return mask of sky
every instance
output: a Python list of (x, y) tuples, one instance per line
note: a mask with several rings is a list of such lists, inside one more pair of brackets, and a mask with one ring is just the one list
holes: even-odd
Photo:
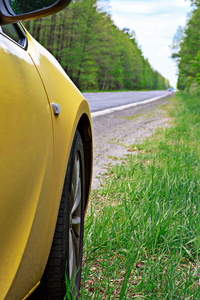
[(138, 44), (141, 47), (144, 57), (147, 58), (151, 66), (169, 80), (171, 85), (175, 88), (177, 81), (177, 67), (175, 62), (170, 58), (171, 54), (170, 46), (172, 42), (175, 33), (179, 26), (184, 27), (186, 23), (188, 14), (191, 10), (190, 1), (186, 0), (110, 0), (109, 11), (115, 24), (121, 29), (128, 28), (135, 31)]

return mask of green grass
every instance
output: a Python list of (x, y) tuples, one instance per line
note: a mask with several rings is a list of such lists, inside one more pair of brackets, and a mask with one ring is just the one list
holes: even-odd
[(198, 96), (192, 98), (183, 94), (178, 94), (173, 100), (173, 109), (170, 114), (174, 121), (171, 127), (164, 130), (159, 130), (150, 138), (138, 145), (132, 145), (138, 149), (137, 155), (129, 155), (121, 164), (112, 168), (107, 175), (105, 185), (99, 190), (93, 190), (90, 203), (91, 207), (85, 221), (85, 237), (82, 279), (82, 288), (81, 299), (168, 299), (200, 299), (200, 262), (199, 258), (200, 238), (200, 148), (200, 100)]

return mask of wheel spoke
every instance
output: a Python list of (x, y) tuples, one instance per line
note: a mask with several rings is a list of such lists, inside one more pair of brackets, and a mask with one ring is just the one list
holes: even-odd
[(82, 192), (81, 171), (81, 164), (80, 159), (78, 151), (75, 156), (73, 171), (72, 177), (71, 196), (71, 208), (70, 215), (69, 246), (69, 280), (72, 280), (73, 276), (76, 271), (78, 261), (79, 245), (80, 236), (81, 222), (81, 206)]
[(77, 160), (75, 156), (74, 166), (73, 168), (72, 179), (71, 194), (71, 211), (72, 209), (72, 208), (74, 205), (76, 190), (77, 173)]
[(80, 237), (80, 228), (81, 218), (79, 217), (76, 217), (72, 218), (72, 228), (77, 239), (78, 238)]
[(72, 214), (75, 212), (79, 205), (81, 201), (81, 180), (79, 177), (78, 182), (76, 187), (76, 191), (74, 197), (74, 204), (71, 211)]
[(77, 261), (76, 256), (77, 248), (76, 241), (74, 244), (74, 236), (73, 231), (71, 228), (69, 231), (69, 280), (71, 280), (73, 276), (73, 274), (76, 270), (76, 259)]
[(80, 165), (80, 161), (78, 153), (77, 152), (75, 159), (73, 173), (72, 187), (71, 202), (71, 214), (73, 215), (79, 206), (81, 201), (81, 180)]

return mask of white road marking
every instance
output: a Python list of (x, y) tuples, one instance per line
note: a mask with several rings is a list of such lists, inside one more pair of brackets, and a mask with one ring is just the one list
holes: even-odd
[(146, 103), (150, 103), (155, 101), (166, 97), (172, 93), (167, 93), (169, 94), (165, 94), (165, 95), (152, 98), (139, 102), (129, 104), (116, 107), (107, 109), (100, 111), (92, 112), (91, 115), (92, 118), (99, 116), (104, 115), (111, 113), (115, 111), (119, 111), (122, 110), (136, 106), (146, 104)]

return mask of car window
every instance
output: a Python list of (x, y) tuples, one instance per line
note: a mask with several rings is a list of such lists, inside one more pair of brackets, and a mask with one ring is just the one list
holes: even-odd
[(8, 25), (3, 25), (1, 26), (2, 28), (3, 33), (10, 37), (10, 38), (18, 43), (20, 38), (18, 33), (16, 29), (13, 25), (14, 24), (6, 24)]
[(20, 25), (16, 24), (6, 24), (1, 26), (2, 33), (8, 37), (12, 40), (19, 44), (21, 47), (25, 48), (26, 44), (26, 36), (24, 31)]

